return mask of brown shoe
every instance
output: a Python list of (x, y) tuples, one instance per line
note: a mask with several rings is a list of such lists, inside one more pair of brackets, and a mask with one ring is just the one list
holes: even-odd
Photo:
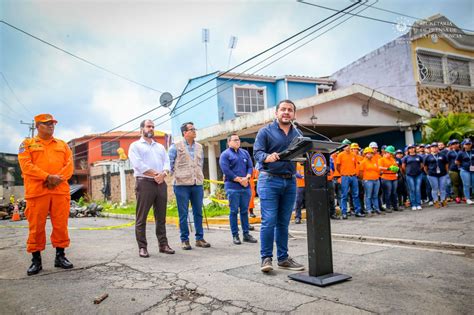
[(442, 207), (444, 207), (448, 206), (448, 200), (446, 199), (442, 201)]
[(181, 245), (181, 248), (184, 250), (191, 250), (192, 248), (189, 242), (189, 240), (185, 241), (183, 241)]
[(207, 248), (211, 247), (211, 245), (203, 239), (201, 240), (196, 240), (195, 246), (198, 247)]
[(149, 256), (149, 254), (146, 248), (140, 248), (139, 251), (139, 256), (144, 258), (148, 258)]
[(440, 203), (437, 201), (434, 202), (434, 207), (438, 209), (441, 207)]
[(169, 254), (173, 254), (176, 252), (171, 248), (170, 248), (168, 244), (164, 244), (166, 245), (160, 245), (159, 248), (159, 252), (162, 253)]

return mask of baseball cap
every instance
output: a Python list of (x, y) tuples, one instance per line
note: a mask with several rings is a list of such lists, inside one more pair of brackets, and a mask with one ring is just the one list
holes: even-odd
[(57, 122), (51, 114), (38, 114), (40, 115), (36, 115), (34, 118), (35, 123), (41, 123), (45, 122), (52, 121), (55, 123), (57, 123)]

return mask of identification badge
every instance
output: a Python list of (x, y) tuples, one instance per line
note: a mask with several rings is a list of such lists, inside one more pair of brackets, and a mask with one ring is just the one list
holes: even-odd
[(439, 174), (441, 173), (440, 169), (438, 166), (436, 169), (436, 173)]
[(470, 172), (474, 172), (474, 165), (471, 165), (470, 168)]

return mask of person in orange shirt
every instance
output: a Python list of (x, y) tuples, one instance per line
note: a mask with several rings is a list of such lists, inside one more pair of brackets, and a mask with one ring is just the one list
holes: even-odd
[(296, 167), (296, 180), (297, 190), (296, 195), (295, 210), (294, 208), (295, 214), (295, 224), (300, 224), (301, 222), (301, 213), (303, 206), (304, 208), (305, 197), (304, 199), (305, 191), (304, 169), (304, 163), (297, 162)]
[(27, 242), (27, 252), (32, 253), (32, 264), (27, 271), (27, 275), (33, 275), (38, 273), (42, 270), (41, 251), (45, 249), (46, 239), (45, 227), (48, 214), (49, 214), (53, 228), (51, 236), (51, 243), (56, 249), (56, 256), (54, 266), (65, 269), (73, 268), (73, 264), (65, 257), (64, 249), (71, 243), (68, 234), (68, 221), (70, 205), (70, 194), (68, 180), (72, 175), (73, 169), (72, 152), (65, 142), (53, 137), (56, 121), (51, 114), (41, 114), (34, 117), (37, 133), (37, 137), (25, 139), (20, 145), (18, 158), (24, 180), (25, 196), (27, 203), (25, 214), (29, 224), (29, 234)]
[(367, 147), (363, 151), (365, 158), (361, 162), (359, 166), (359, 176), (362, 180), (364, 185), (365, 199), (365, 208), (368, 216), (372, 216), (374, 212), (380, 215), (381, 213), (379, 207), (378, 198), (378, 194), (380, 187), (380, 171), (378, 163), (374, 158), (374, 153), (373, 148)]
[[(255, 184), (257, 179), (258, 179), (259, 172), (254, 166), (251, 177), (249, 181), (250, 186), (251, 190), (251, 196), (249, 204), (249, 215), (251, 218), (255, 218), (256, 216), (254, 213), (255, 204), (254, 201), (256, 194)], [(251, 230), (253, 229), (251, 228), (250, 228)]]
[(358, 168), (357, 163), (357, 156), (350, 152), (350, 146), (351, 142), (346, 138), (342, 143), (348, 145), (337, 155), (336, 162), (336, 169), (341, 176), (341, 180), (342, 192), (341, 201), (342, 219), (347, 219), (347, 205), (349, 190), (350, 189), (354, 204), (355, 207), (356, 217), (364, 217), (365, 215), (361, 213), (361, 209), (359, 197), (358, 198), (359, 192), (357, 177)]
[(397, 186), (398, 172), (399, 168), (396, 161), (394, 157), (395, 153), (395, 148), (390, 145), (385, 148), (385, 152), (382, 158), (378, 162), (380, 170), (382, 174), (381, 176), (385, 202), (386, 202), (386, 212), (399, 211), (398, 204), (397, 190)]

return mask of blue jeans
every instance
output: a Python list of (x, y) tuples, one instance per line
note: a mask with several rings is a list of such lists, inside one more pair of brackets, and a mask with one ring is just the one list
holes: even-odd
[(406, 179), (409, 189), (410, 199), (410, 203), (412, 207), (422, 206), (421, 205), (421, 192), (422, 174), (417, 175), (419, 176), (412, 176), (408, 175), (407, 174)]
[(463, 169), (461, 169), (460, 172), (460, 176), (462, 181), (463, 187), (464, 197), (467, 199), (471, 199), (470, 196), (471, 196), (470, 189), (473, 188), (474, 190), (474, 172), (467, 171)]
[(273, 244), (275, 240), (277, 250), (277, 257), (278, 261), (282, 261), (288, 258), (288, 228), (292, 212), (296, 197), (296, 181), (295, 177), (288, 179), (269, 175), (261, 172), (258, 179), (257, 191), (260, 198), (261, 208), (261, 226), (260, 230), (261, 248), (261, 258), (273, 257)]
[(434, 201), (438, 201), (438, 191), (440, 194), (441, 201), (444, 201), (446, 198), (446, 187), (448, 175), (445, 175), (440, 177), (432, 176), (428, 175), (428, 179), (430, 183), (432, 190), (431, 189), (432, 195), (432, 197)]
[(426, 173), (422, 173), (422, 180), (425, 184), (425, 191), (426, 195), (429, 200), (429, 201), (433, 201), (432, 193), (431, 193), (432, 191), (430, 183), (427, 177)]
[(296, 199), (295, 208), (295, 218), (301, 219), (302, 215), (302, 210), (304, 203), (305, 187), (297, 187)]
[(356, 176), (342, 176), (341, 181), (342, 192), (341, 203), (342, 214), (344, 215), (347, 214), (347, 206), (349, 187), (351, 192), (356, 214), (361, 212), (361, 207), (359, 199), (359, 191), (358, 180)]
[(384, 197), (386, 204), (386, 208), (390, 210), (390, 205), (391, 205), (393, 209), (398, 209), (397, 185), (398, 184), (397, 180), (390, 180), (382, 179), (382, 184), (384, 192)]
[(240, 217), (243, 234), (245, 235), (249, 233), (248, 208), (251, 196), (251, 189), (226, 189), (227, 197), (229, 202), (230, 210), (229, 219), (231, 230), (233, 236), (239, 236), (238, 220), (239, 208), (240, 210)]
[(203, 185), (190, 185), (182, 186), (174, 185), (174, 192), (176, 197), (178, 209), (180, 226), (180, 238), (182, 242), (189, 240), (188, 215), (189, 201), (192, 207), (195, 231), (195, 236), (196, 240), (202, 240), (204, 233), (202, 223), (203, 215), (202, 217), (203, 195)]
[(378, 179), (376, 180), (364, 180), (363, 182), (364, 186), (365, 204), (365, 208), (368, 213), (372, 212), (372, 210), (377, 211), (379, 211), (378, 200), (378, 194), (380, 186), (380, 183)]

